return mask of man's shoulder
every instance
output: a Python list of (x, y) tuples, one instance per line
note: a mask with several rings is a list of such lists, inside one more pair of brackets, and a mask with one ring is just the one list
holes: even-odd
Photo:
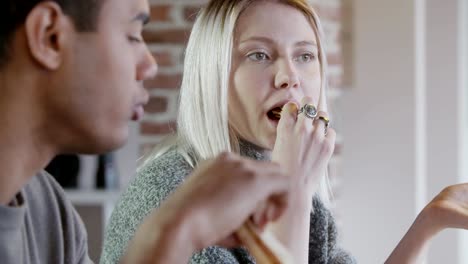
[(53, 176), (46, 171), (41, 169), (31, 181), (28, 185), (36, 186), (36, 188), (51, 188), (60, 192), (63, 193), (63, 189), (62, 188), (56, 181)]
[(64, 191), (51, 175), (44, 171), (42, 171), (36, 174), (27, 185), (21, 191), (27, 211), (26, 218), (26, 223), (29, 227), (27, 236), (31, 236), (39, 249), (51, 249), (55, 248), (59, 250), (55, 256), (43, 256), (44, 259), (52, 258), (59, 263), (64, 259), (73, 260), (73, 262), (78, 262), (82, 259), (88, 259), (87, 254), (87, 234), (81, 219), (69, 200), (67, 199)]
[(39, 217), (45, 221), (64, 224), (79, 225), (81, 224), (81, 220), (75, 210), (71, 202), (67, 198), (65, 192), (62, 188), (50, 174), (45, 171), (40, 171), (22, 190), (23, 199), (25, 200), (29, 214)]
[(64, 191), (61, 187), (49, 173), (45, 171), (41, 171), (36, 174), (24, 188), (23, 192), (28, 203), (34, 203), (43, 202), (43, 204), (48, 205), (53, 199), (53, 201), (62, 203), (67, 202)]

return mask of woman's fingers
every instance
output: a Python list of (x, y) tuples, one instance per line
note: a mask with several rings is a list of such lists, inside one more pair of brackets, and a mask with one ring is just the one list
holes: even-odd
[(318, 112), (316, 106), (315, 106), (312, 98), (310, 97), (305, 97), (301, 100), (301, 104), (297, 118), (296, 128), (300, 133), (304, 133), (307, 134), (311, 133), (314, 127), (313, 123), (314, 119)]
[(323, 141), (324, 138), (328, 131), (329, 123), (329, 118), (327, 113), (323, 111), (319, 111), (314, 121), (314, 128), (315, 128), (313, 133), (316, 140)]
[(333, 152), (335, 144), (336, 137), (336, 133), (334, 129), (330, 128), (330, 119), (328, 113), (324, 112), (325, 111), (320, 111), (317, 116), (314, 122), (315, 126), (314, 135), (315, 140), (321, 142), (322, 146), (322, 152), (326, 157), (330, 157)]
[(281, 117), (278, 124), (278, 130), (281, 134), (282, 131), (290, 131), (295, 125), (298, 113), (299, 106), (294, 102), (289, 102), (283, 106), (281, 113)]
[[(329, 127), (329, 115), (324, 111), (319, 111), (315, 105), (314, 99), (310, 97), (304, 97), (301, 101), (301, 107), (293, 102), (286, 104), (283, 109), (277, 130), (277, 135), (272, 157), (272, 159), (279, 162), (292, 176), (294, 183), (302, 186), (304, 182), (306, 183), (315, 184), (320, 177), (323, 176), (323, 170), (326, 168), (334, 150), (336, 134), (334, 130)], [(306, 189), (313, 189), (308, 187)]]
[(323, 150), (325, 155), (330, 159), (334, 152), (336, 140), (336, 134), (335, 130), (331, 128), (327, 128), (327, 133), (325, 137), (324, 146)]

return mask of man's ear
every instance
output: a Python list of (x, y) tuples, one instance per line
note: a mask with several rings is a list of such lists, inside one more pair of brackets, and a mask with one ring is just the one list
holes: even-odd
[(34, 7), (26, 18), (25, 25), (26, 38), (31, 56), (42, 66), (50, 70), (55, 70), (61, 65), (63, 58), (67, 40), (74, 29), (70, 20), (63, 12), (61, 8), (57, 3), (50, 1), (43, 1)]

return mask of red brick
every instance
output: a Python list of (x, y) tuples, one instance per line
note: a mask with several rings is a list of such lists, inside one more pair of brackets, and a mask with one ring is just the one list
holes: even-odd
[(190, 29), (185, 28), (181, 29), (172, 29), (150, 30), (144, 30), (143, 37), (147, 43), (168, 44), (186, 44), (190, 35)]
[(170, 14), (171, 10), (171, 6), (169, 5), (152, 5), (151, 8), (151, 20), (157, 22), (170, 22), (171, 20)]
[(168, 105), (168, 99), (165, 97), (151, 97), (148, 103), (145, 107), (145, 111), (148, 113), (152, 114), (159, 113), (163, 113), (167, 111)]
[(201, 6), (186, 6), (183, 11), (185, 20), (188, 22), (193, 23), (195, 20), (199, 11), (200, 11)]
[(172, 133), (176, 131), (176, 123), (174, 122), (163, 123), (149, 122), (142, 122), (140, 125), (140, 131), (142, 135), (166, 135), (170, 133)]
[(180, 86), (182, 79), (182, 74), (166, 74), (158, 73), (155, 78), (145, 81), (145, 86), (149, 89), (159, 88), (170, 89), (178, 89)]
[(153, 52), (153, 56), (154, 56), (158, 65), (158, 66), (169, 67), (174, 66), (175, 64), (174, 59), (171, 53), (170, 52), (166, 52), (162, 51), (160, 52)]

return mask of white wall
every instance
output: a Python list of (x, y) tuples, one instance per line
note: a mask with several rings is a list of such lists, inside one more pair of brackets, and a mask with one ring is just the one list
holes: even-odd
[[(464, 125), (462, 135), (466, 135), (460, 140), (463, 147), (459, 158), (460, 162), (459, 162), (461, 174), (461, 181), (468, 182), (468, 135), (468, 111), (468, 41), (468, 0), (461, 1), (459, 9), (459, 25), (462, 25), (461, 31), (465, 33), (460, 38), (460, 43), (459, 47), (461, 60), (459, 61), (460, 65), (459, 69), (459, 77), (461, 89), (460, 96), (461, 103), (460, 104), (461, 112), (465, 114), (462, 118)], [(468, 260), (468, 232), (464, 232), (460, 237), (459, 252), (460, 258), (464, 260)]]
[(343, 95), (341, 100), (342, 132), (345, 144), (343, 150), (340, 200), (338, 206), (342, 219), (344, 244), (357, 258), (359, 263), (382, 263), (411, 222), (415, 211), (415, 165), (416, 160), (415, 123), (415, 63), (413, 1), (405, 0), (354, 0), (354, 30), (353, 34), (354, 58), (354, 80), (352, 91)]
[[(436, 0), (353, 0), (353, 81), (351, 91), (343, 95), (340, 105), (344, 146), (342, 161), (342, 184), (338, 209), (342, 218), (344, 244), (358, 259), (359, 263), (382, 263), (404, 234), (423, 205), (444, 186), (463, 180), (463, 140), (467, 137), (463, 124), (465, 116), (462, 76), (467, 73), (461, 69), (461, 43), (460, 33), (462, 29), (459, 9), (463, 0), (440, 1)], [(432, 245), (428, 263), (467, 263), (462, 260), (461, 232), (444, 232)]]
[[(427, 168), (428, 198), (433, 197), (445, 186), (461, 182), (466, 175), (463, 175), (463, 163), (467, 161), (463, 153), (464, 145), (463, 140), (468, 136), (465, 131), (464, 93), (465, 87), (462, 77), (467, 74), (461, 63), (464, 59), (462, 55), (464, 49), (468, 48), (462, 45), (462, 39), (465, 35), (464, 29), (467, 25), (462, 22), (463, 15), (461, 6), (464, 1), (453, 1), (427, 0), (427, 107), (427, 133), (428, 137), (427, 148)], [(428, 263), (467, 263), (467, 259), (463, 262), (460, 258), (461, 252), (468, 250), (459, 246), (462, 232), (446, 230), (434, 239), (428, 254)]]

